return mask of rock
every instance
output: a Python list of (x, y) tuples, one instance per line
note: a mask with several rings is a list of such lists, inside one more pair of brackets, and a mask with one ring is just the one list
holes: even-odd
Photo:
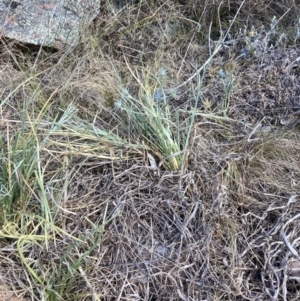
[(80, 32), (87, 26), (99, 12), (100, 8), (100, 0), (53, 0), (49, 1), (45, 0), (0, 0), (0, 37), (7, 37), (22, 42), (38, 45), (54, 47), (58, 49), (62, 48), (64, 44), (73, 45), (78, 41)]

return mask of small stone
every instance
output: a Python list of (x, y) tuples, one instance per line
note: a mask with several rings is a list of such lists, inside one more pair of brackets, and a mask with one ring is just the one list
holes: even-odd
[(62, 48), (62, 44), (73, 45), (78, 42), (81, 31), (86, 28), (99, 12), (100, 8), (100, 0), (87, 0), (83, 1), (71, 0), (54, 0), (50, 1), (38, 0), (20, 0), (16, 1), (10, 0), (0, 0), (0, 30), (1, 36), (17, 40), (18, 41), (38, 45), (53, 47), (58, 49)]

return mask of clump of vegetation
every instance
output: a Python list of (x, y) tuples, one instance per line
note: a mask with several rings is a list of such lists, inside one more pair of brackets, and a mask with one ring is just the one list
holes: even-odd
[(292, 0), (279, 3), (240, 1), (111, 1), (102, 4), (101, 13), (76, 46), (55, 52), (44, 49), (26, 51), (7, 41), (1, 41), (0, 80), (0, 224), (1, 284), (24, 299), (49, 300), (237, 300), (243, 299), (298, 300), (298, 203), (300, 171), (299, 132), (299, 11)]

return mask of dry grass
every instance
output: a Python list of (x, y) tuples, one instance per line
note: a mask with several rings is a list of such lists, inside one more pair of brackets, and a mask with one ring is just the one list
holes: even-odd
[(299, 78), (299, 23), (296, 2), (287, 0), (277, 3), (266, 1), (223, 1), (142, 1), (115, 4), (107, 0), (98, 18), (76, 47), (57, 52), (28, 46), (21, 47), (11, 42), (1, 41), (0, 82), (0, 203), (1, 207), (0, 230), (0, 273), (5, 276), (5, 284), (20, 296), (35, 300), (252, 300), (299, 300), (299, 197), (300, 193)]

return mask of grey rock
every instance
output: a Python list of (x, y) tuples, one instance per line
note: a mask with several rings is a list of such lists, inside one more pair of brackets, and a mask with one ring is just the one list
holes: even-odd
[(73, 45), (78, 42), (79, 36), (83, 29), (88, 26), (99, 12), (100, 8), (100, 0), (53, 0), (49, 1), (45, 0), (0, 0), (0, 37), (7, 37), (22, 42), (38, 45), (48, 46), (60, 49), (65, 45)]

